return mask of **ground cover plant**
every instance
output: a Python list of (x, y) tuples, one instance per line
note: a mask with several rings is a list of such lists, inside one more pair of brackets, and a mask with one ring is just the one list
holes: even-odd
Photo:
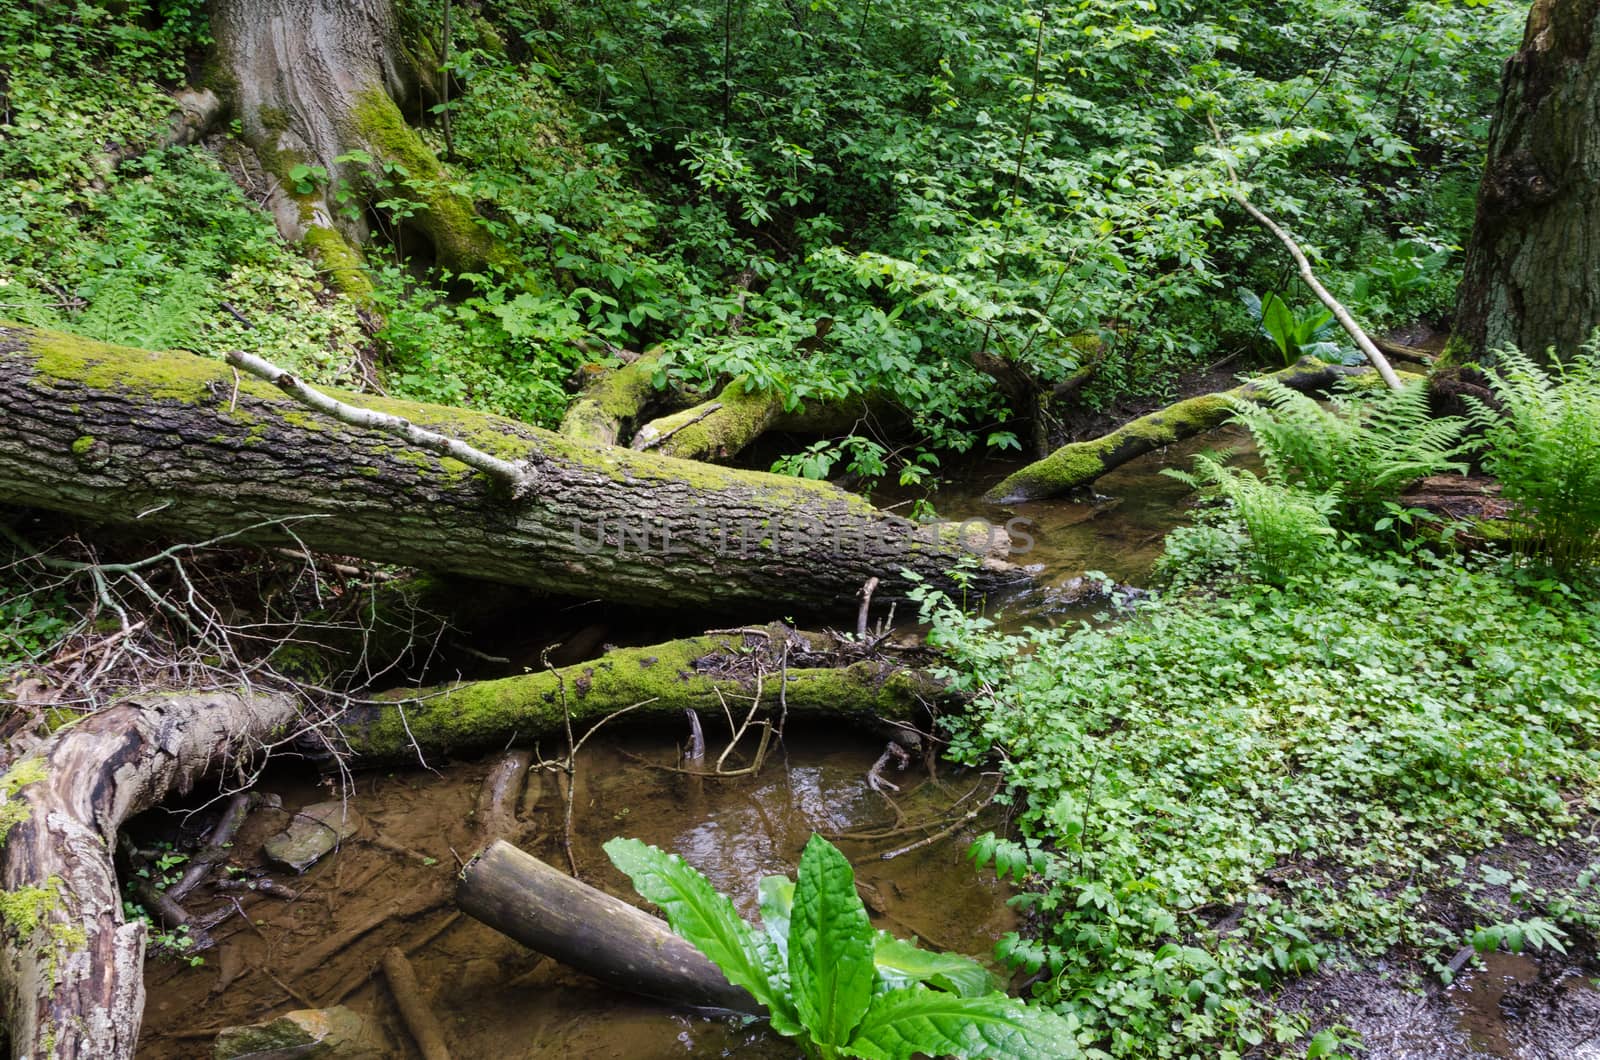
[(1014, 793), (1018, 839), (980, 841), (975, 858), (1025, 886), (1037, 929), (1003, 941), (1001, 951), (1035, 976), (1039, 999), (1082, 1022), (1085, 1042), (1113, 1056), (1207, 1056), (1293, 1042), (1311, 1030), (1302, 1017), (1278, 1015), (1265, 1000), (1285, 976), (1399, 947), (1437, 968), (1468, 940), (1422, 913), (1424, 896), (1461, 885), (1461, 857), (1515, 833), (1554, 843), (1600, 805), (1600, 668), (1600, 602), (1559, 582), (1422, 552), (1401, 556), (1333, 548), (1315, 573), (1217, 595), (1175, 597), (1146, 604), (1111, 626), (1007, 634), (948, 605), (933, 607), (934, 637), (953, 659), (950, 677), (974, 695), (975, 712), (950, 721), (953, 754), (971, 761), (999, 753)]

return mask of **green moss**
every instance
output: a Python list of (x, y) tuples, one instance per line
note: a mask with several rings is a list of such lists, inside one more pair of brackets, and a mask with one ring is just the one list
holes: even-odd
[[(563, 696), (574, 723), (594, 721), (631, 704), (642, 704), (627, 715), (632, 719), (679, 716), (684, 708), (721, 711), (719, 696), (751, 692), (737, 678), (715, 679), (698, 671), (695, 664), (709, 655), (724, 655), (738, 649), (736, 642), (724, 636), (703, 636), (646, 647), (614, 650), (599, 660), (545, 672), (427, 692), (384, 709), (364, 731), (348, 733), (354, 751), (378, 757), (405, 757), (419, 747), (465, 749), (500, 744), (513, 732), (525, 737), (564, 727)], [(935, 689), (921, 674), (890, 672), (882, 664), (868, 663), (840, 669), (791, 670), (786, 700), (792, 713), (823, 713), (904, 719), (918, 707), (917, 693), (928, 697)]]
[(303, 241), (306, 248), (325, 273), (334, 289), (355, 301), (359, 308), (375, 311), (374, 288), (366, 273), (362, 256), (336, 230), (320, 225), (312, 225), (307, 228)]
[(0, 776), (0, 845), (13, 827), (27, 818), (29, 811), (27, 804), (15, 798), (16, 794), (24, 786), (42, 781), (47, 775), (43, 760), (38, 758), (25, 758), (15, 764), (4, 774)]
[(721, 406), (708, 414), (706, 405), (698, 406), (655, 421), (652, 426), (657, 435), (667, 439), (659, 446), (661, 453), (683, 459), (725, 459), (737, 454), (770, 426), (781, 410), (783, 401), (776, 393), (750, 390), (748, 380), (741, 376), (731, 381), (711, 402)]
[(12, 891), (0, 891), (0, 921), (24, 938), (32, 935), (38, 928), (45, 915), (52, 909), (59, 900), (57, 888), (59, 881), (53, 876), (44, 887), (24, 886)]
[(514, 270), (521, 264), (477, 222), (476, 211), (469, 201), (451, 190), (449, 177), (431, 150), (405, 122), (397, 107), (383, 89), (376, 85), (359, 95), (352, 113), (358, 135), (378, 158), (402, 164), (410, 174), (404, 191), (425, 211), (411, 220), (432, 238), (440, 264), (457, 272), (490, 266)]
[(286, 112), (279, 108), (269, 105), (261, 105), (257, 110), (257, 117), (264, 129), (276, 134), (287, 131), (290, 127), (289, 117)]
[(71, 451), (77, 456), (86, 456), (94, 446), (95, 442), (95, 437), (88, 435), (84, 435), (75, 439), (71, 446)]

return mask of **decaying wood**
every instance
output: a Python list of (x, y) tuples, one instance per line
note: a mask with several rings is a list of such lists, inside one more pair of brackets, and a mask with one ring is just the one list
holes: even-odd
[(685, 1006), (763, 1015), (762, 1007), (743, 989), (730, 985), (719, 969), (690, 944), (674, 935), (665, 923), (609, 895), (572, 878), (502, 841), (496, 841), (468, 862), (461, 875), (456, 900), (462, 911), (517, 941), (619, 989)]
[[(1064, 445), (1044, 458), (1027, 465), (1005, 478), (984, 496), (993, 503), (1014, 503), (1056, 496), (1092, 482), (1104, 474), (1136, 458), (1223, 424), (1234, 414), (1228, 399), (1256, 400), (1262, 388), (1253, 380), (1227, 391), (1189, 398), (1127, 423), (1100, 438)], [(1338, 380), (1361, 372), (1308, 357), (1267, 377), (1296, 390), (1309, 391), (1325, 390)]]
[(533, 752), (526, 750), (513, 750), (503, 754), (495, 760), (481, 787), (474, 820), (485, 839), (514, 837), (518, 834), (517, 806), (533, 760)]
[(382, 963), (384, 974), (403, 1020), (424, 1060), (451, 1060), (441, 1025), (423, 995), (410, 962), (402, 950), (391, 946), (384, 953)]
[[(188, 353), (131, 350), (20, 326), (0, 325), (0, 503), (42, 507), (189, 536), (256, 526), (249, 539), (273, 547), (305, 548), (639, 605), (736, 607), (742, 604), (822, 608), (849, 601), (867, 577), (882, 577), (886, 591), (904, 591), (901, 571), (912, 570), (940, 584), (966, 551), (950, 529), (935, 530), (875, 509), (861, 498), (824, 483), (691, 463), (614, 447), (592, 447), (510, 420), (445, 407), (332, 393), (335, 399), (393, 415), (512, 463), (539, 458), (536, 494), (514, 503), (495, 480), (394, 438), (309, 412), (263, 381), (236, 378), (226, 363)], [(997, 554), (987, 554), (977, 580), (980, 589), (1021, 574)]]
[(195, 788), (203, 777), (249, 760), (267, 739), (297, 722), (295, 704), (286, 696), (220, 693), (135, 696), (57, 733), (33, 755), (15, 764), (0, 785), (5, 794), (0, 813), (10, 825), (0, 852), (0, 882), (8, 897), (7, 929), (0, 941), (0, 1007), (16, 1056), (132, 1058), (144, 1007), (143, 960), (147, 929), (142, 921), (123, 922), (120, 896), (110, 857), (122, 824), (131, 816)]

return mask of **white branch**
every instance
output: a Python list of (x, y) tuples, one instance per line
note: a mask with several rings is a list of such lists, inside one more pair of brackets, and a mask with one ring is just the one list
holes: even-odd
[(229, 363), (275, 385), (306, 406), (352, 426), (378, 430), (395, 435), (414, 445), (457, 460), (507, 484), (514, 499), (531, 493), (535, 484), (532, 472), (526, 463), (513, 463), (486, 453), (462, 441), (421, 428), (403, 418), (343, 403), (311, 387), (289, 372), (256, 355), (240, 351), (230, 351), (225, 356)]
[(1346, 308), (1317, 279), (1306, 256), (1293, 237), (1250, 202), (1243, 192), (1235, 188), (1231, 190), (1231, 195), (1249, 215), (1281, 241), (1294, 259), (1300, 277), (1335, 318), (1378, 372), (1386, 384), (1394, 390), (1402, 390), (1403, 384), (1388, 361)]

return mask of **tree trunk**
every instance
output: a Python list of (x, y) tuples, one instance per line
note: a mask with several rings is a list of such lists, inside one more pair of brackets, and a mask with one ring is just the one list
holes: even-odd
[[(1191, 397), (1134, 420), (1099, 438), (1064, 445), (1042, 459), (1029, 464), (1008, 476), (984, 496), (991, 503), (1015, 503), (1053, 497), (1088, 484), (1131, 460), (1223, 424), (1234, 414), (1229, 398), (1253, 399), (1260, 389), (1250, 382), (1228, 391)], [(1272, 378), (1289, 387), (1305, 391), (1324, 390), (1338, 380), (1360, 372), (1305, 357), (1295, 365), (1272, 374)]]
[[(429, 251), (435, 263), (458, 273), (493, 266), (515, 267), (516, 262), (479, 222), (474, 205), (451, 188), (450, 178), (428, 145), (406, 124), (398, 103), (417, 99), (420, 84), (435, 75), (434, 64), (408, 54), (389, 0), (221, 0), (213, 5), (212, 25), (216, 40), (215, 88), (229, 99), (247, 140), (278, 185), (272, 209), (280, 231), (290, 241), (306, 241), (340, 289), (360, 300), (371, 291), (358, 266), (370, 223), (366, 207), (374, 199), (408, 198), (416, 210), (404, 223), (407, 232), (426, 239), (428, 247), (402, 246), (411, 255)], [(321, 171), (294, 177), (295, 166), (319, 167)], [(362, 151), (368, 160), (348, 157)]]
[(1588, 340), (1600, 320), (1600, 48), (1594, 47), (1600, 0), (1535, 0), (1521, 48), (1506, 64), (1458, 302), (1451, 360), (1492, 358), (1493, 350), (1509, 344), (1536, 358), (1552, 349), (1565, 357)]
[(495, 841), (469, 861), (461, 873), (456, 903), (467, 914), (523, 944), (621, 990), (692, 1007), (718, 1009), (752, 1015), (765, 1015), (764, 1009), (744, 989), (730, 985), (720, 970), (689, 943), (675, 935), (664, 922), (608, 894), (572, 878), (503, 841)]
[[(466, 466), (409, 447), (395, 437), (328, 419), (291, 402), (275, 388), (188, 352), (143, 352), (19, 326), (0, 325), (0, 503), (39, 507), (199, 537), (248, 528), (249, 539), (432, 569), (556, 592), (662, 606), (826, 607), (847, 604), (870, 576), (892, 583), (904, 569), (939, 581), (966, 553), (955, 535), (880, 512), (858, 497), (823, 483), (723, 468), (609, 447), (593, 447), (506, 419), (451, 408), (351, 395), (344, 399), (399, 416), (533, 468), (533, 494), (517, 500)], [(1018, 573), (997, 556), (1010, 545), (1002, 532), (985, 542), (980, 589)]]
[(287, 697), (217, 693), (140, 696), (88, 717), (57, 734), (38, 754), (18, 762), (0, 781), (0, 827), (7, 828), (0, 854), (0, 916), (5, 928), (0, 946), (0, 1000), (13, 1057), (114, 1060), (133, 1057), (144, 1006), (143, 963), (146, 934), (144, 921), (123, 922), (120, 896), (111, 860), (119, 828), (128, 818), (194, 786), (203, 777), (231, 765), (244, 766), (257, 749), (296, 720), (295, 704)]

